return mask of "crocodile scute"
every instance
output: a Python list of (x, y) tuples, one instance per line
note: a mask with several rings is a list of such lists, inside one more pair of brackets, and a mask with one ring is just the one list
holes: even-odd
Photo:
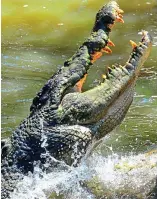
[(133, 45), (133, 49), (128, 60), (124, 66), (118, 65), (108, 68), (107, 72), (103, 77), (102, 83), (94, 88), (82, 93), (79, 82), (88, 74), (88, 71), (95, 61), (105, 52), (110, 53), (109, 45), (114, 46), (109, 37), (109, 35), (116, 22), (123, 22), (122, 15), (123, 12), (115, 1), (111, 1), (100, 9), (96, 16), (94, 26), (90, 35), (71, 58), (65, 62), (63, 66), (52, 76), (39, 92), (33, 100), (30, 110), (29, 116), (23, 120), (17, 129), (13, 133), (10, 140), (2, 143), (2, 165), (1, 169), (2, 175), (2, 199), (11, 198), (11, 194), (14, 190), (18, 182), (29, 172), (33, 172), (35, 163), (40, 162), (41, 168), (45, 169), (44, 164), (52, 157), (69, 165), (77, 166), (83, 156), (84, 157), (93, 140), (97, 141), (113, 130), (116, 126), (120, 124), (125, 116), (132, 102), (136, 80), (140, 71), (151, 50), (152, 42), (152, 38), (147, 31), (142, 31), (142, 39), (139, 45)]

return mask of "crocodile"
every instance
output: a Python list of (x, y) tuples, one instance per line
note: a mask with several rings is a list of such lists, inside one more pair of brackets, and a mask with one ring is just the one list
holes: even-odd
[(120, 22), (124, 23), (123, 16), (123, 11), (115, 1), (111, 1), (100, 9), (97, 14), (93, 28), (90, 35), (71, 58), (65, 62), (63, 66), (49, 79), (33, 100), (30, 110), (29, 116), (23, 120), (17, 129), (13, 133), (10, 140), (6, 142), (2, 141), (2, 199), (11, 198), (11, 194), (16, 188), (17, 183), (27, 174), (34, 171), (34, 167), (38, 162), (42, 169), (48, 170), (44, 164), (48, 161), (52, 161), (52, 165), (55, 160), (64, 162), (68, 165), (77, 166), (80, 161), (87, 153), (93, 144), (100, 140), (122, 122), (133, 100), (134, 90), (135, 84), (141, 68), (149, 55), (152, 44), (152, 36), (146, 31), (142, 31), (142, 40), (137, 44), (131, 40), (132, 51), (128, 60), (124, 66), (117, 64), (108, 68), (106, 73), (103, 77), (101, 83), (92, 89), (82, 92), (82, 87), (89, 70), (95, 61), (102, 56), (103, 52), (108, 53), (112, 52), (109, 46), (114, 46), (114, 43), (110, 40), (109, 35), (116, 22)]

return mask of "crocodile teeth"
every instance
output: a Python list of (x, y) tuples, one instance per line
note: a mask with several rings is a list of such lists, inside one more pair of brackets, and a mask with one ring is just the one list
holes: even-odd
[(137, 47), (138, 46), (134, 41), (130, 40), (130, 43), (133, 49)]
[(103, 73), (102, 77), (105, 81), (106, 78), (106, 75), (104, 74)]
[(123, 18), (123, 15), (119, 14), (117, 15), (121, 18)]
[(117, 11), (118, 13), (123, 14), (124, 12), (122, 9), (118, 8)]
[(145, 36), (147, 35), (147, 31), (143, 30), (142, 31), (142, 35)]
[(140, 43), (138, 44), (142, 46), (144, 44), (142, 42), (138, 42)]
[(124, 67), (120, 65), (120, 66), (122, 70), (125, 74), (129, 75), (129, 74), (128, 70)]
[(108, 38), (108, 43), (106, 43), (110, 46), (116, 47), (115, 46), (115, 44), (109, 39)]
[(112, 54), (112, 50), (107, 46), (100, 51), (103, 52), (110, 54), (111, 52)]
[(113, 67), (111, 68), (116, 69), (116, 66), (114, 65), (111, 66)]
[(124, 23), (124, 20), (119, 16), (117, 16), (116, 19), (117, 23), (118, 22)]
[(102, 76), (102, 83), (104, 83), (106, 81), (107, 77), (104, 73)]

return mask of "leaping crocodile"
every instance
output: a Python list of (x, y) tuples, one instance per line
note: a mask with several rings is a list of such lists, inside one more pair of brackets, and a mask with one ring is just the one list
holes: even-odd
[(124, 66), (118, 65), (112, 67), (108, 67), (108, 71), (103, 77), (102, 83), (94, 88), (82, 93), (81, 89), (82, 85), (88, 73), (89, 69), (98, 58), (101, 57), (103, 52), (111, 53), (109, 46), (114, 46), (114, 43), (109, 39), (109, 35), (116, 22), (124, 22), (122, 14), (123, 12), (114, 0), (101, 8), (97, 14), (94, 26), (90, 35), (73, 56), (68, 60), (64, 64), (47, 82), (34, 99), (30, 109), (30, 114), (19, 126), (11, 136), (11, 140), (9, 144), (3, 143), (2, 148), (2, 199), (10, 198), (10, 195), (16, 187), (17, 181), (23, 178), (29, 171), (33, 172), (35, 162), (40, 161), (41, 167), (52, 157), (67, 164), (76, 166), (85, 155), (92, 143), (99, 140), (121, 123), (127, 112), (131, 104), (133, 99), (135, 83), (139, 74), (141, 68), (149, 55), (152, 44), (152, 38), (147, 31), (142, 31), (142, 39), (138, 46), (135, 42), (131, 41), (133, 49), (128, 60)]

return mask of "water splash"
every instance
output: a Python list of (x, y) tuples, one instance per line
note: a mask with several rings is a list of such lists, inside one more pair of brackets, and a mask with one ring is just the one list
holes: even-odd
[(153, 46), (157, 46), (157, 37), (154, 37), (154, 41)]
[(86, 162), (81, 163), (79, 167), (76, 168), (72, 167), (68, 167), (65, 169), (58, 168), (51, 172), (47, 174), (41, 170), (37, 165), (33, 174), (31, 173), (23, 179), (23, 181), (18, 184), (18, 189), (12, 194), (12, 199), (24, 198), (22, 199), (46, 199), (51, 197), (55, 199), (58, 195), (60, 198), (77, 199), (93, 199), (97, 198), (97, 193), (100, 197), (100, 193), (94, 191), (97, 187), (101, 188), (101, 192), (105, 198), (105, 193), (110, 194), (110, 198), (115, 198), (117, 195), (117, 193), (121, 193), (125, 194), (127, 189), (127, 194), (142, 194), (142, 198), (150, 191), (155, 184), (155, 179), (157, 175), (157, 153), (133, 155), (125, 156), (120, 157), (118, 154), (113, 154), (107, 157), (102, 157), (101, 155), (93, 154)]
[(155, 184), (155, 179), (157, 175), (157, 154), (149, 156), (142, 154), (140, 154), (136, 156), (133, 155), (129, 156), (124, 156), (120, 157), (117, 155), (113, 155), (107, 158), (108, 159), (100, 157), (102, 156), (95, 158), (94, 159), (96, 165), (95, 169), (97, 176), (98, 180), (100, 181), (102, 186), (104, 190), (106, 189), (111, 194), (114, 192), (115, 195), (120, 192), (124, 194), (141, 194), (143, 197), (151, 191), (154, 178), (154, 182)]

